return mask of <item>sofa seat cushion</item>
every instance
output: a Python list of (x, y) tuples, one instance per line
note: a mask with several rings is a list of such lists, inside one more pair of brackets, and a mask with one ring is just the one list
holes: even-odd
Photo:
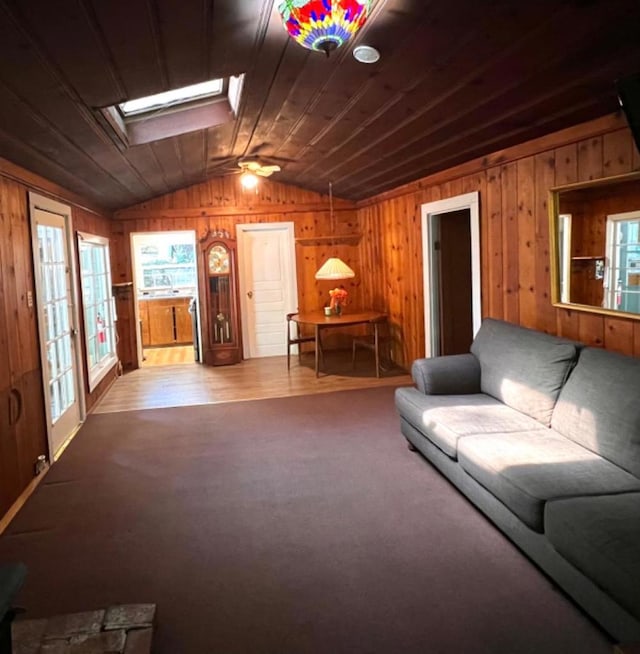
[(545, 533), (555, 549), (638, 619), (640, 619), (640, 493), (624, 493), (626, 494), (572, 498), (547, 502), (545, 510)]
[(471, 351), (479, 360), (481, 372), (481, 391), (534, 418), (546, 426), (550, 425), (552, 413), (559, 394), (577, 358), (578, 344), (561, 338), (494, 319), (485, 319), (471, 347)]
[(458, 442), (458, 459), (463, 469), (497, 498), (533, 530), (540, 532), (544, 531), (543, 517), (545, 504), (548, 500), (566, 497), (640, 491), (640, 480), (591, 451), (550, 430), (537, 430), (519, 433), (486, 435), (463, 438)]
[(398, 388), (396, 392), (396, 406), (401, 416), (451, 458), (457, 459), (457, 443), (461, 437), (477, 434), (516, 432), (538, 429), (545, 432), (549, 431), (533, 419), (484, 394), (456, 395), (427, 395), (413, 388)]

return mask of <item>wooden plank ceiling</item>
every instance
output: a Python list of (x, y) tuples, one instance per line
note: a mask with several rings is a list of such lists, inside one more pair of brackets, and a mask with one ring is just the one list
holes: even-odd
[[(82, 195), (106, 209), (119, 209), (229, 171), (241, 157), (256, 156), (263, 162), (281, 164), (278, 181), (325, 193), (331, 179), (336, 196), (359, 200), (464, 161), (617, 110), (614, 79), (640, 70), (639, 0), (538, 0), (530, 3), (499, 0), (378, 0), (367, 24), (352, 44), (328, 57), (301, 48), (288, 37), (270, 0), (0, 0), (0, 155)], [(238, 117), (232, 123), (121, 150), (103, 131), (93, 109), (205, 80), (246, 72), (244, 92)], [(371, 44), (380, 50), (382, 59), (372, 66), (356, 62), (350, 53), (354, 44)]]

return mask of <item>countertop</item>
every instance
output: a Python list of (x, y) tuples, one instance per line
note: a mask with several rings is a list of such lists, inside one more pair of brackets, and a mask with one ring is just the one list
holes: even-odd
[(146, 293), (138, 293), (138, 301), (144, 301), (175, 298), (186, 298), (191, 299), (196, 293), (192, 290), (178, 291), (157, 291)]

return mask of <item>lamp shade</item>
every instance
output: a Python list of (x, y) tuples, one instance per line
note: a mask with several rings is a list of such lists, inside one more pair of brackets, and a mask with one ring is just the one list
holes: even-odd
[(331, 51), (339, 47), (355, 34), (365, 24), (370, 8), (371, 0), (279, 0), (278, 11), (290, 36), (301, 45), (309, 49), (325, 52), (328, 56)]
[(356, 273), (345, 263), (340, 259), (336, 257), (331, 257), (321, 266), (315, 274), (315, 278), (321, 280), (336, 280), (354, 278)]

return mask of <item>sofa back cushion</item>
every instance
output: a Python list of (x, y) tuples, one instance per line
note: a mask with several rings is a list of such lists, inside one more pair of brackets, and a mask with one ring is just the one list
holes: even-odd
[(552, 417), (552, 427), (566, 437), (600, 455), (640, 478), (640, 359), (594, 348), (585, 348), (581, 353), (577, 364), (561, 392)]
[(480, 362), (481, 374), (481, 391), (549, 426), (553, 410), (560, 391), (577, 358), (577, 343), (494, 319), (485, 319), (471, 347), (472, 352)]

